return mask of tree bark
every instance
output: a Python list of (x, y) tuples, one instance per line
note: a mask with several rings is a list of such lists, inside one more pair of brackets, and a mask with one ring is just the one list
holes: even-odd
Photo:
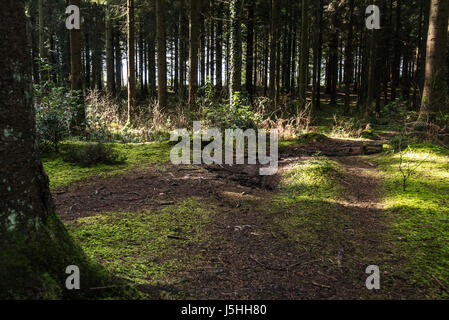
[(107, 83), (107, 90), (109, 94), (115, 96), (116, 92), (115, 80), (114, 73), (115, 68), (114, 57), (113, 34), (112, 31), (113, 26), (112, 25), (110, 7), (111, 6), (107, 5), (106, 10), (106, 50), (106, 61)]
[(157, 43), (158, 79), (158, 103), (161, 110), (165, 108), (167, 103), (167, 73), (166, 50), (165, 25), (164, 10), (164, 0), (156, 0), (156, 9), (157, 31)]
[(128, 31), (127, 36), (128, 58), (128, 118), (127, 123), (130, 124), (132, 120), (135, 115), (136, 101), (136, 89), (135, 66), (135, 49), (134, 45), (135, 41), (135, 28), (134, 5), (134, 0), (127, 0), (127, 23)]
[(309, 4), (308, 0), (302, 0), (302, 4), (301, 33), (301, 53), (300, 60), (299, 83), (299, 97), (300, 101), (299, 106), (299, 111), (304, 109), (306, 105), (307, 99), (307, 90), (308, 68), (309, 42), (308, 39), (308, 13), (309, 15), (308, 8)]
[(446, 79), (447, 73), (447, 66), (446, 62), (449, 10), (449, 1), (443, 0), (431, 0), (431, 5), (429, 25), (427, 46), (424, 89), (420, 113), (420, 118), (424, 120), (434, 121), (438, 113), (442, 111), (448, 111), (447, 94), (448, 91)]
[(188, 103), (191, 109), (193, 109), (196, 103), (196, 95), (198, 88), (198, 61), (199, 39), (199, 30), (198, 15), (200, 7), (200, 0), (190, 0), (190, 6), (189, 29), (189, 68), (190, 66), (189, 75), (189, 98)]
[[(43, 168), (36, 138), (35, 119), (31, 73), (31, 62), (27, 46), (24, 1), (4, 0), (0, 12), (0, 33), (6, 45), (0, 46), (0, 93), (0, 171), (1, 180), (0, 187), (1, 200), (0, 205), (0, 299), (52, 299), (81, 297), (94, 283), (93, 274), (82, 251), (74, 243), (56, 213), (49, 188), (49, 180)], [(77, 265), (82, 273), (84, 290), (69, 291), (64, 287), (66, 277), (65, 270), (68, 265)]]
[(230, 90), (230, 102), (232, 103), (233, 96), (235, 92), (241, 92), (241, 81), (242, 53), (241, 30), (241, 22), (242, 0), (231, 0), (231, 31), (230, 68), (231, 75)]

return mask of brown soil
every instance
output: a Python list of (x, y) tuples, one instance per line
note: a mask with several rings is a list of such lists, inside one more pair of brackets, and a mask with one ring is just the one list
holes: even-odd
[[(270, 210), (270, 202), (277, 190), (280, 177), (259, 177), (257, 166), (166, 166), (162, 169), (153, 168), (130, 175), (88, 180), (58, 190), (53, 193), (57, 208), (63, 220), (67, 221), (102, 212), (126, 210), (131, 211), (158, 208), (172, 204), (186, 197), (197, 196), (222, 208), (207, 228), (213, 241), (202, 248), (202, 259), (199, 266), (192, 270), (187, 267), (176, 276), (182, 279), (180, 287), (172, 290), (186, 292), (186, 298), (205, 299), (351, 299), (380, 296), (365, 290), (365, 268), (370, 264), (394, 264), (394, 261), (375, 261), (369, 263), (369, 256), (393, 256), (382, 235), (386, 232), (386, 218), (379, 203), (380, 196), (374, 165), (358, 157), (343, 157), (338, 160), (349, 173), (340, 178), (346, 192), (341, 203), (346, 215), (351, 215), (348, 227), (347, 242), (330, 243), (328, 235), (324, 233), (320, 236), (321, 245), (314, 248), (290, 241), (287, 234), (273, 226), (274, 215)], [(387, 286), (395, 289), (391, 292), (383, 292), (381, 297), (396, 298), (410, 295), (402, 278), (391, 278)], [(293, 148), (282, 149), (281, 171), (307, 154)], [(327, 230), (330, 235), (335, 230)], [(336, 260), (339, 267), (335, 268)]]

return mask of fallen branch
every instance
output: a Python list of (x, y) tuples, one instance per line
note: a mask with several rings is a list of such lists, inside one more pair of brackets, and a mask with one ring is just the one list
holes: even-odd
[(449, 289), (434, 275), (431, 276), (434, 278), (434, 279), (440, 286), (445, 292), (449, 294)]

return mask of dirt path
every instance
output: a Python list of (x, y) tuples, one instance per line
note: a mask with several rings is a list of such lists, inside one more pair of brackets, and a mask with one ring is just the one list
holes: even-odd
[[(284, 212), (272, 209), (272, 200), (279, 191), (276, 184), (280, 179), (260, 180), (244, 168), (234, 167), (233, 171), (214, 167), (174, 167), (169, 165), (162, 169), (154, 169), (132, 175), (93, 180), (72, 185), (54, 192), (57, 209), (63, 220), (67, 221), (101, 212), (125, 210), (129, 211), (151, 209), (172, 204), (180, 199), (192, 196), (201, 196), (206, 201), (217, 203), (221, 210), (207, 227), (212, 240), (201, 248), (201, 261), (193, 270), (188, 266), (177, 274), (186, 298), (205, 299), (354, 299), (370, 297), (401, 298), (408, 293), (404, 291), (404, 279), (389, 278), (385, 286), (394, 290), (380, 293), (369, 292), (365, 287), (365, 268), (372, 264), (392, 267), (392, 271), (384, 268), (386, 276), (394, 273), (393, 251), (385, 238), (388, 220), (379, 202), (381, 196), (375, 165), (361, 157), (336, 158), (347, 174), (342, 175), (339, 182), (344, 188), (343, 196), (334, 203), (329, 203), (329, 211), (322, 212), (323, 222), (317, 221), (316, 239), (312, 244), (306, 239), (302, 240), (299, 228), (299, 240), (292, 241), (287, 233), (277, 226), (276, 219), (282, 218)], [(284, 169), (302, 158), (290, 156), (283, 161)]]

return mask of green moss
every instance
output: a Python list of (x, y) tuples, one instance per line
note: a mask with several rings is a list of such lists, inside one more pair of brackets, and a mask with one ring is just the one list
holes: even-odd
[(291, 197), (297, 197), (311, 199), (324, 199), (333, 197), (338, 194), (338, 186), (333, 181), (342, 171), (335, 162), (325, 157), (319, 157), (299, 163), (294, 167), (283, 174), (283, 183), (284, 193), (287, 193)]
[[(91, 263), (78, 246), (74, 242), (57, 215), (51, 213), (37, 230), (32, 224), (19, 224), (14, 230), (3, 233), (0, 243), (1, 247), (0, 256), (0, 299), (56, 299), (87, 298), (92, 297), (92, 292), (88, 288), (93, 285), (99, 285), (110, 279), (98, 264)], [(65, 268), (70, 265), (78, 265), (82, 273), (82, 280), (83, 286), (80, 290), (70, 291), (65, 288)]]
[[(132, 283), (150, 286), (155, 286), (161, 283), (170, 284), (176, 281), (175, 272), (185, 266), (193, 266), (198, 259), (199, 252), (185, 249), (196, 247), (198, 243), (208, 241), (208, 234), (204, 227), (216, 209), (213, 205), (205, 203), (199, 199), (190, 198), (175, 205), (157, 211), (131, 212), (110, 212), (80, 219), (69, 224), (69, 229), (77, 241), (82, 244), (83, 250), (91, 259), (100, 263), (110, 272)], [(175, 235), (182, 240), (168, 238)]]
[(344, 238), (344, 233), (337, 233), (336, 230), (341, 230), (347, 221), (346, 213), (343, 206), (337, 203), (334, 199), (338, 197), (339, 192), (339, 187), (335, 182), (336, 178), (343, 172), (334, 161), (324, 157), (320, 157), (299, 163), (294, 167), (283, 174), (282, 181), (282, 194), (275, 197), (273, 210), (275, 213), (275, 222), (283, 232), (285, 232), (292, 241), (299, 242), (306, 247), (321, 246), (322, 236), (332, 230), (331, 235), (335, 236), (334, 243), (342, 242)]
[(131, 169), (144, 168), (149, 165), (154, 164), (161, 164), (169, 161), (171, 147), (171, 143), (167, 142), (140, 144), (112, 144), (112, 148), (127, 159), (124, 164), (118, 165), (98, 165), (88, 168), (84, 168), (78, 165), (63, 161), (64, 156), (68, 153), (71, 148), (78, 147), (86, 143), (80, 142), (67, 141), (60, 144), (60, 154), (51, 153), (43, 155), (42, 159), (45, 170), (49, 177), (50, 181), (50, 188), (53, 189), (68, 185), (74, 182), (94, 176), (104, 176), (120, 174), (124, 174)]
[(449, 286), (449, 170), (448, 166), (449, 160), (449, 150), (429, 144), (411, 145), (411, 151), (404, 154), (404, 161), (410, 162), (413, 168), (422, 163), (408, 180), (406, 191), (402, 190), (402, 176), (399, 170), (400, 160), (399, 154), (390, 154), (383, 157), (373, 158), (378, 164), (385, 181), (385, 192), (384, 205), (393, 217), (394, 222), (393, 239), (402, 250), (407, 261), (407, 276), (420, 284), (430, 288), (432, 297), (439, 294), (447, 298), (449, 294), (440, 292), (439, 285), (434, 281), (432, 274)]

